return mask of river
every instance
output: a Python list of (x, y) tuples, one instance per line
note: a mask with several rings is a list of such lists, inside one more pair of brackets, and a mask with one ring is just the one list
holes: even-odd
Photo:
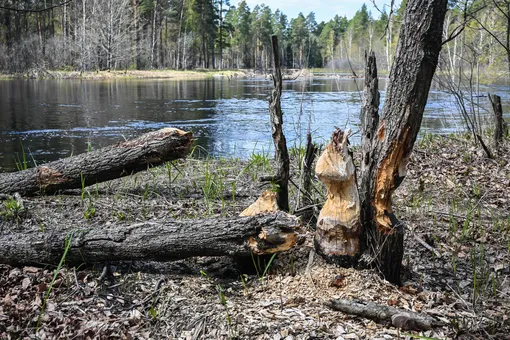
[[(247, 158), (253, 153), (263, 152), (272, 155), (272, 145), (268, 109), (268, 98), (273, 82), (261, 79), (238, 79), (214, 78), (199, 80), (146, 80), (126, 79), (106, 80), (0, 80), (0, 171), (15, 171), (17, 161), (23, 158), (23, 149), (30, 166), (85, 152), (90, 148), (95, 149), (137, 136), (145, 132), (169, 126), (193, 132), (199, 146), (196, 151), (203, 155)], [(343, 78), (315, 78), (285, 82), (282, 103), (285, 131), (289, 147), (302, 145), (309, 127), (316, 142), (326, 142), (335, 127), (351, 128), (354, 133), (352, 143), (359, 141), (359, 116), (362, 81)], [(421, 132), (448, 133), (464, 130), (464, 125), (453, 98), (445, 92), (432, 88), (422, 124)], [(508, 85), (499, 85), (481, 89), (481, 93), (492, 91), (502, 95), (505, 115), (508, 118), (510, 96)], [(383, 101), (386, 80), (381, 78), (380, 88)], [(481, 108), (488, 108), (487, 97), (480, 97)], [(482, 110), (482, 115), (489, 115)]]

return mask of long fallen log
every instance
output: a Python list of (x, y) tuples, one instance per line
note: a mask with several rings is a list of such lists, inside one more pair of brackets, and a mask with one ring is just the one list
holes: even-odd
[(430, 316), (410, 311), (382, 305), (371, 302), (347, 300), (348, 299), (334, 299), (327, 303), (326, 303), (331, 309), (344, 312), (344, 313), (363, 317), (379, 322), (386, 322), (398, 328), (405, 330), (428, 330), (435, 326), (440, 326), (441, 322)]
[(253, 216), (198, 220), (172, 220), (150, 221), (128, 225), (124, 224), (105, 225), (85, 225), (63, 231), (64, 226), (48, 226), (43, 232), (35, 229), (29, 230), (0, 231), (0, 263), (15, 265), (35, 265), (58, 264), (64, 253), (67, 243), (68, 247), (65, 260), (68, 265), (76, 265), (110, 261), (150, 260), (157, 261), (166, 261), (198, 256), (248, 256), (252, 253), (258, 255), (269, 254), (290, 249), (297, 243), (299, 222), (297, 217), (281, 212)]
[(0, 174), (0, 194), (11, 194), (17, 192), (24, 196), (28, 196), (36, 194), (50, 194), (65, 189), (75, 189), (114, 179), (145, 170), (149, 167), (158, 165), (171, 160), (185, 157), (189, 152), (193, 143), (193, 138), (191, 133), (172, 128), (165, 128), (160, 130), (145, 134), (138, 138), (86, 153), (71, 157), (58, 160), (29, 169), (18, 172)]

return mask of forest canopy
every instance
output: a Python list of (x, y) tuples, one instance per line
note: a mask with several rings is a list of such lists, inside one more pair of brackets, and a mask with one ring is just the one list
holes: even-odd
[[(283, 68), (327, 68), (337, 70), (362, 69), (365, 50), (374, 50), (381, 70), (389, 70), (393, 57), (406, 3), (402, 2), (395, 8), (380, 5), (373, 14), (364, 3), (351, 19), (340, 13), (333, 13), (329, 21), (316, 22), (314, 11), (307, 14), (300, 13), (294, 18), (290, 18), (279, 10), (274, 11), (268, 6), (261, 4), (250, 8), (244, 0), (236, 3), (224, 0), (67, 0), (22, 0), (0, 0), (0, 71), (10, 73), (23, 73), (30, 69), (92, 71), (115, 69), (192, 69), (196, 68), (219, 69), (246, 68), (267, 71), (271, 66), (271, 35), (276, 34), (280, 42), (280, 52)], [(508, 4), (506, 0), (451, 1), (445, 25), (445, 40), (450, 38), (441, 61), (454, 69), (462, 60), (476, 59), (482, 69), (501, 71), (508, 60)], [(459, 35), (460, 27), (467, 27)]]

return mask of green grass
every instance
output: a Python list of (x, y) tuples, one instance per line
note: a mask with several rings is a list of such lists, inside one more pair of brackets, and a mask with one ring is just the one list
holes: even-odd
[(63, 265), (72, 241), (73, 235), (71, 232), (67, 237), (66, 235), (65, 243), (64, 252), (56, 269), (47, 291), (46, 291), (40, 312), (37, 321), (35, 332), (37, 333), (40, 327), (48, 299), (51, 292), (56, 279)]
[(12, 220), (16, 222), (22, 221), (21, 220), (24, 212), (26, 211), (21, 201), (16, 199), (16, 198), (11, 196), (7, 196), (6, 200), (4, 200), (3, 205), (3, 211), (0, 211), (0, 215), (9, 220)]
[(16, 154), (16, 156), (15, 163), (18, 170), (18, 171), (27, 170), (28, 168), (28, 164), (26, 154), (23, 143), (21, 141), (21, 159), (20, 159), (18, 154)]

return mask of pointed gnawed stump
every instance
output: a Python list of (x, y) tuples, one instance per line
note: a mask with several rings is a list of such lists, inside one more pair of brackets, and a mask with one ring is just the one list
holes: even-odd
[(328, 259), (343, 265), (351, 265), (355, 263), (360, 253), (360, 245), (359, 238), (361, 231), (359, 219), (360, 207), (355, 170), (351, 154), (348, 148), (348, 140), (349, 130), (344, 132), (338, 129), (333, 133), (331, 142), (327, 146), (317, 162), (316, 169), (316, 174), (327, 188), (327, 199), (319, 215), (315, 237), (315, 245), (316, 251)]

